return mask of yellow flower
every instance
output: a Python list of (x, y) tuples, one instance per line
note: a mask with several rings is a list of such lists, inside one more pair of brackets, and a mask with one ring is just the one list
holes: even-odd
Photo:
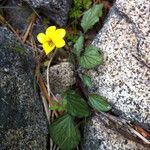
[(46, 54), (47, 56), (56, 46), (56, 48), (60, 48), (64, 46), (65, 46), (66, 43), (65, 43), (64, 39), (63, 39), (66, 33), (67, 32), (63, 29), (56, 29), (56, 26), (51, 26), (46, 29), (46, 33), (45, 34), (43, 33), (39, 33), (37, 36), (37, 40), (41, 43)]

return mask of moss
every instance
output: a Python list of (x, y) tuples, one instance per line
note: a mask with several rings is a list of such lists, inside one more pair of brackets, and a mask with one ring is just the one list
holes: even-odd
[(74, 3), (72, 9), (70, 10), (69, 17), (75, 19), (81, 18), (80, 17), (84, 10), (88, 9), (92, 3), (92, 1), (90, 0), (74, 0)]

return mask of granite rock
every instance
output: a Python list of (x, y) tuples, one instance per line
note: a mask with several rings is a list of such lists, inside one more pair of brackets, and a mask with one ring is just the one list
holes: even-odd
[(141, 145), (132, 141), (127, 139), (120, 134), (119, 133), (107, 128), (103, 123), (98, 116), (93, 116), (87, 123), (86, 129), (85, 127), (84, 129), (84, 133), (83, 142), (81, 142), (81, 149), (84, 150), (149, 150), (149, 148), (148, 147), (144, 147)]
[(62, 26), (66, 25), (68, 17), (68, 13), (72, 2), (72, 0), (60, 0), (62, 1), (58, 0), (23, 0), (25, 1), (32, 7), (36, 9), (38, 8), (41, 12), (52, 19), (52, 21), (56, 23), (57, 25)]
[[(150, 122), (150, 78), (149, 80), (150, 72), (149, 64), (150, 52), (150, 39), (149, 41), (150, 33), (146, 25), (141, 27), (138, 25), (141, 20), (149, 26), (148, 20), (149, 20), (147, 13), (150, 2), (146, 1), (138, 2), (133, 0), (129, 1), (119, 0), (118, 0), (112, 9), (109, 17), (103, 28), (98, 35), (94, 42), (97, 47), (101, 48), (104, 53), (105, 60), (105, 64), (97, 69), (97, 72), (93, 72), (93, 80), (95, 84), (96, 91), (107, 98), (110, 103), (117, 109), (122, 111), (122, 116), (146, 125), (147, 123), (147, 130)], [(121, 8), (125, 9), (126, 5), (126, 12), (122, 12)], [(140, 13), (143, 11), (143, 7), (145, 8), (142, 16)], [(131, 19), (134, 15), (137, 19)], [(129, 16), (132, 11), (132, 17)]]
[[(148, 131), (150, 131), (150, 27), (150, 13), (149, 11), (150, 1), (144, 0), (143, 1), (137, 0), (117, 0), (112, 8), (106, 21), (103, 27), (95, 39), (93, 44), (98, 47), (103, 51), (104, 55), (104, 65), (99, 66), (96, 70), (91, 70), (88, 72), (91, 76), (94, 84), (94, 89), (90, 90), (98, 93), (106, 98), (111, 103), (113, 107), (112, 111), (120, 117), (125, 119), (135, 124), (139, 125)], [(131, 149), (139, 149), (134, 143), (135, 148), (130, 147), (128, 148), (124, 148), (124, 143), (121, 137), (112, 131), (112, 136), (117, 138), (110, 138), (110, 133), (108, 129), (101, 125), (100, 120), (98, 121), (94, 116), (92, 119), (95, 124), (94, 128), (90, 125), (85, 127), (86, 131), (84, 137), (91, 134), (91, 139), (89, 135), (89, 137), (91, 142), (96, 143), (97, 140), (103, 140), (106, 142), (99, 142), (96, 149), (98, 150), (109, 149), (107, 150), (118, 149), (122, 150)], [(101, 136), (94, 136), (93, 132), (96, 130), (96, 134), (103, 135), (103, 128), (108, 136), (103, 137)], [(105, 144), (109, 142), (114, 144), (111, 148)], [(86, 139), (86, 142), (82, 144), (85, 145), (90, 141)], [(107, 147), (103, 148), (104, 144)], [(130, 141), (126, 142), (130, 144)]]
[(0, 105), (0, 142), (1, 140), (0, 149), (3, 150), (30, 150), (28, 149), (37, 150), (46, 150), (47, 140), (47, 132), (48, 134), (46, 117), (45, 117), (42, 104), (39, 97), (36, 93), (37, 93), (34, 87), (34, 75), (33, 71), (34, 67), (34, 62), (32, 56), (16, 39), (6, 28), (0, 27), (0, 100), (1, 98)]
[(64, 62), (57, 65), (53, 65), (55, 66), (50, 67), (49, 76), (50, 82), (50, 86), (53, 93), (58, 94), (59, 94), (65, 91), (71, 86), (74, 84), (75, 84), (74, 66), (71, 64), (67, 62)]

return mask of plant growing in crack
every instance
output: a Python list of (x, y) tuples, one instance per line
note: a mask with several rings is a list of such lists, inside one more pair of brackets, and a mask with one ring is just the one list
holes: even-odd
[[(91, 44), (85, 47), (86, 34), (88, 30), (89, 30), (99, 21), (99, 17), (102, 16), (102, 7), (104, 6), (100, 5), (95, 5), (85, 12), (82, 18), (81, 22), (81, 26), (83, 30), (80, 34), (75, 44), (71, 57), (71, 61), (75, 67), (76, 85), (75, 87), (68, 90), (62, 94), (62, 100), (60, 101), (51, 100), (48, 98), (50, 102), (50, 109), (56, 113), (58, 117), (49, 125), (49, 129), (50, 135), (53, 141), (62, 149), (66, 150), (70, 150), (78, 146), (80, 139), (80, 133), (78, 128), (78, 124), (81, 119), (86, 119), (84, 118), (89, 117), (93, 109), (97, 111), (101, 111), (106, 112), (110, 110), (111, 106), (107, 102), (105, 98), (97, 94), (93, 93), (89, 93), (88, 88), (92, 88), (92, 82), (90, 77), (85, 74), (81, 72), (82, 68), (86, 70), (94, 68), (103, 63), (103, 56), (102, 52)], [(57, 29), (57, 31), (55, 26), (51, 26), (46, 30), (46, 34), (40, 33), (37, 37), (38, 41), (41, 43), (46, 54), (47, 55), (55, 49), (55, 47), (58, 48), (65, 46), (65, 42), (63, 39), (66, 33), (64, 29)], [(54, 55), (50, 57), (49, 66), (54, 56)], [(53, 54), (55, 54), (56, 50), (55, 51)]]

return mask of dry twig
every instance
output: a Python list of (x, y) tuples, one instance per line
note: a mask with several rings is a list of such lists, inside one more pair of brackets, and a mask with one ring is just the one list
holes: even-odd
[[(42, 76), (40, 75), (39, 74), (37, 81), (38, 79), (38, 81), (40, 88), (47, 100), (51, 107), (52, 105), (53, 107), (53, 102), (51, 100), (50, 96), (48, 94), (47, 89), (43, 80)], [(57, 112), (55, 110), (53, 111), (56, 117), (58, 116)]]
[(136, 142), (148, 147), (150, 146), (150, 141), (144, 137), (144, 136), (134, 129), (132, 124), (126, 120), (115, 116), (108, 113), (100, 112), (102, 113), (96, 113), (96, 114), (105, 126), (120, 133), (120, 134), (129, 139)]
[(18, 34), (14, 29), (5, 19), (1, 14), (0, 16), (0, 23), (8, 26), (8, 29), (9, 27), (11, 31), (15, 34), (19, 41), (23, 44), (23, 42)]
[(37, 16), (34, 12), (31, 16), (31, 20), (24, 35), (23, 38), (23, 43), (25, 43), (28, 37), (30, 32), (32, 31), (34, 23), (36, 20)]

